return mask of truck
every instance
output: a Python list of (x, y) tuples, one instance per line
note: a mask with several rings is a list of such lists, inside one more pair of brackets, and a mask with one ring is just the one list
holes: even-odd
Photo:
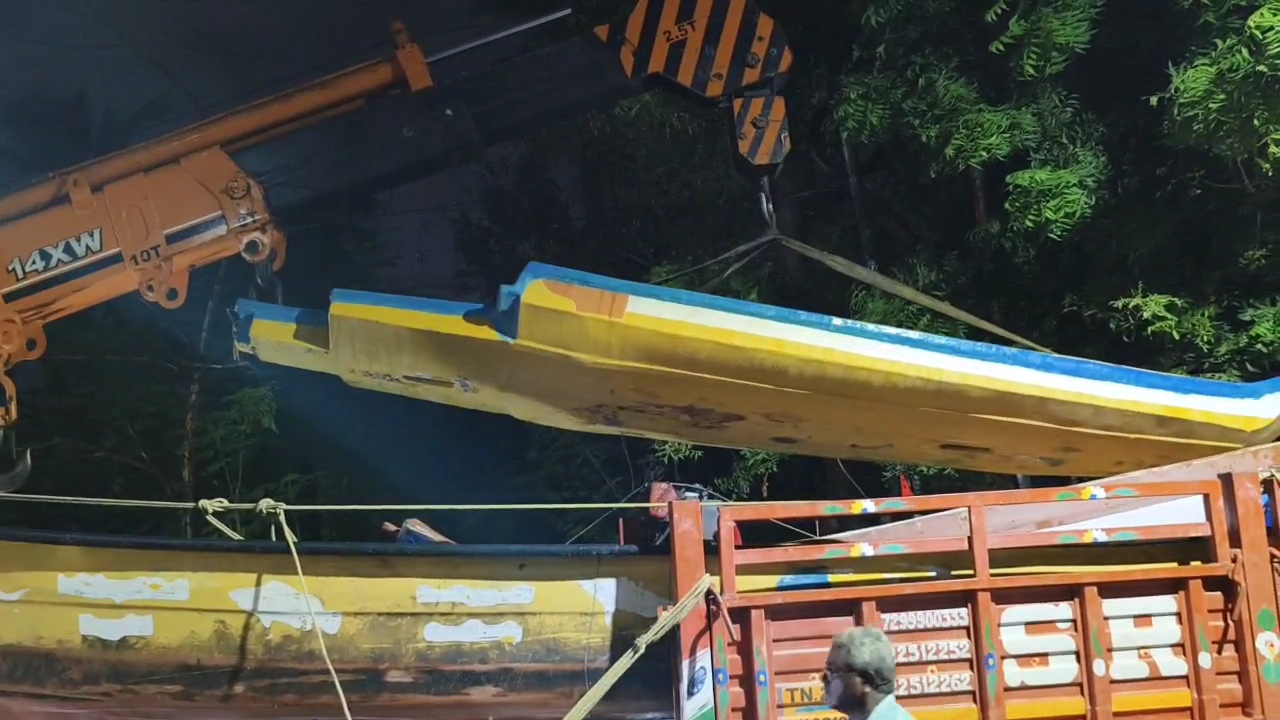
[[(1274, 495), (1277, 444), (1068, 487), (866, 501), (787, 503), (721, 508), (717, 525), (721, 538), (747, 523), (863, 513), (924, 513), (913, 519), (795, 546), (741, 549), (722, 543), (716, 556), (720, 598), (681, 624), (681, 657), (707, 659), (709, 664), (682, 664), (682, 688), (693, 698), (700, 666), (711, 676), (714, 718), (825, 719), (840, 715), (821, 706), (822, 690), (817, 678), (832, 636), (853, 624), (880, 627), (893, 639), (898, 667), (896, 694), (915, 718), (1217, 718), (1270, 716), (1280, 700), (1276, 608), (1276, 537), (1264, 521), (1262, 495)], [(692, 547), (701, 530), (690, 507), (672, 507), (673, 567), (678, 587), (710, 566)], [(776, 589), (746, 593), (742, 574), (761, 565), (784, 568)], [(904, 570), (869, 579), (857, 566), (863, 557), (887, 560)], [(851, 556), (843, 572), (792, 569)], [(1174, 502), (1195, 508), (1189, 516), (1171, 517)]]

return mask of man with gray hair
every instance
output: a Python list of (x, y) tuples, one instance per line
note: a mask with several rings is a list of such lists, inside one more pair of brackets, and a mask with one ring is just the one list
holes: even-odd
[(888, 636), (879, 629), (867, 627), (855, 627), (836, 636), (829, 651), (823, 675), (825, 698), (828, 705), (849, 716), (850, 720), (914, 720), (910, 713), (898, 704), (894, 696), (896, 677), (896, 665), (894, 648)]

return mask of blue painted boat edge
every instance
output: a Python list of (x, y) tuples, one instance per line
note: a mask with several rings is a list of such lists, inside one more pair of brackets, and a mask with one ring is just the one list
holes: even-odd
[(1280, 392), (1280, 378), (1250, 383), (1237, 383), (1157, 372), (1079, 358), (1050, 355), (1034, 351), (924, 333), (690, 291), (616, 279), (561, 267), (534, 262), (528, 264), (515, 284), (503, 287), (520, 296), (536, 281), (555, 281), (693, 307), (783, 323), (967, 359), (1002, 364), (1065, 376), (1183, 394), (1234, 399), (1256, 399)]
[(328, 320), (326, 311), (311, 309), (302, 309), (245, 299), (239, 299), (233, 309), (233, 332), (236, 343), (243, 345), (250, 345), (253, 322), (259, 320), (303, 327), (327, 328)]

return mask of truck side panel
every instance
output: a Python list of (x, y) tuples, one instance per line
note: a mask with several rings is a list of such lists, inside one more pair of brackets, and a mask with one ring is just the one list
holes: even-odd
[[(720, 538), (747, 523), (849, 514), (968, 510), (972, 524), (968, 538), (918, 539), (903, 542), (718, 548), (722, 594), (706, 614), (717, 720), (837, 720), (843, 716), (824, 703), (821, 673), (833, 635), (855, 625), (882, 627), (893, 641), (898, 670), (895, 693), (918, 720), (1046, 720), (1064, 718), (1168, 720), (1261, 717), (1275, 698), (1280, 676), (1280, 639), (1276, 636), (1275, 593), (1267, 550), (1246, 554), (1239, 549), (1266, 537), (1259, 503), (1236, 513), (1237, 495), (1259, 495), (1257, 474), (1228, 480), (1163, 482), (1110, 491), (1144, 497), (1201, 496), (1209, 522), (1178, 528), (1117, 528), (1079, 533), (987, 534), (982, 527), (987, 507), (1091, 499), (1052, 488), (963, 496), (940, 496), (845, 503), (774, 503), (720, 508)], [(1185, 560), (1134, 565), (1132, 557), (1148, 548), (1167, 556), (1173, 546)], [(893, 578), (882, 569), (887, 565), (935, 568), (918, 579)], [(1053, 559), (1050, 565), (1030, 566), (1021, 561), (1033, 550)], [(702, 539), (692, 526), (676, 543)], [(1010, 562), (1012, 548), (1020, 552), (1018, 566)], [(778, 580), (761, 583), (772, 572)]]
[[(733, 613), (733, 629), (742, 640), (726, 645), (731, 718), (767, 717), (800, 720), (837, 720), (843, 716), (824, 704), (820, 675), (832, 637), (855, 624), (881, 626), (894, 641), (898, 670), (896, 694), (919, 720), (974, 720), (983, 717), (979, 667), (985, 668), (990, 697), (1005, 710), (1005, 717), (1032, 720), (1084, 716), (1091, 700), (1109, 700), (1114, 713), (1136, 718), (1191, 717), (1194, 691), (1202, 701), (1215, 695), (1222, 717), (1242, 717), (1243, 693), (1233, 628), (1225, 611), (1227, 592), (1206, 590), (1198, 580), (1190, 583), (1138, 583), (1106, 588), (1089, 587), (1015, 591), (993, 598), (995, 621), (990, 627), (997, 652), (980, 654), (975, 651), (981, 644), (973, 631), (974, 603), (958, 596), (943, 594), (857, 603), (850, 614), (841, 604), (788, 606), (756, 611), (764, 620), (753, 629), (751, 611)], [(773, 693), (758, 710), (757, 677), (750, 673), (756, 647), (770, 659)], [(1198, 602), (1206, 609), (1201, 615), (1188, 612)], [(1090, 606), (1104, 619), (1091, 623)]]

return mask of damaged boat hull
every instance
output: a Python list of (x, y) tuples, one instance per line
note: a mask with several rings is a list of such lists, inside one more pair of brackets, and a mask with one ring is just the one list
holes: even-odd
[[(5, 532), (0, 544), (0, 717), (30, 720), (83, 714), (96, 719), (341, 717), (341, 711), (290, 556), (280, 543), (185, 542)], [(509, 547), (310, 544), (302, 557), (314, 617), (356, 716), (453, 719), (561, 717), (654, 620), (670, 589), (666, 558), (639, 556), (635, 549), (609, 546)], [(597, 713), (622, 718), (671, 713), (669, 648), (655, 647), (619, 684)]]

